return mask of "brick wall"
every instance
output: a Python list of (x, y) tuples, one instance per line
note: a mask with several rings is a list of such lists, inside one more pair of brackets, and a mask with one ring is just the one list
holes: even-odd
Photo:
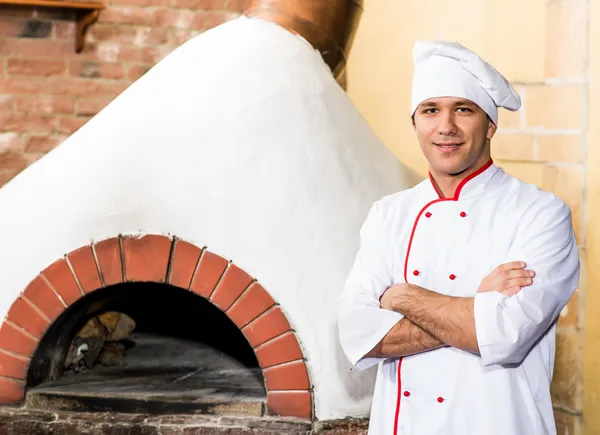
[(249, 0), (104, 0), (107, 8), (100, 13), (99, 20), (88, 30), (84, 51), (78, 54), (74, 50), (75, 21), (73, 12), (46, 8), (21, 7), (0, 5), (0, 187), (30, 164), (54, 148), (166, 55), (191, 37), (239, 15)]
[(580, 250), (582, 269), (579, 289), (560, 316), (557, 331), (557, 355), (552, 386), (552, 391), (559, 434), (572, 435), (582, 434), (583, 384), (583, 313), (585, 294), (586, 227), (584, 195), (586, 164), (588, 97), (588, 77), (587, 62), (589, 1), (585, 0), (553, 0), (546, 4), (546, 42), (545, 80), (541, 82), (530, 82), (520, 83), (518, 90), (523, 100), (523, 109), (515, 114), (503, 111), (498, 134), (492, 142), (493, 156), (507, 172), (554, 193), (564, 200), (572, 210), (574, 227)]

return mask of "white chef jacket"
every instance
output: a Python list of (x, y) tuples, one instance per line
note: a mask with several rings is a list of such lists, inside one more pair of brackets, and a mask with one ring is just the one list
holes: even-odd
[[(344, 290), (338, 301), (338, 315), (340, 342), (348, 358), (358, 370), (379, 364), (372, 406), (369, 435), (534, 435), (556, 434), (550, 391), (555, 352), (555, 325), (558, 315), (578, 286), (579, 260), (569, 208), (556, 196), (508, 175), (492, 161), (462, 182), (452, 198), (441, 199), (431, 181), (427, 180), (410, 189), (385, 197), (373, 205), (361, 229), (361, 245)], [(403, 316), (399, 313), (381, 309), (379, 299), (388, 287), (399, 282), (408, 282), (445, 295), (475, 298), (474, 307), (476, 334), (481, 356), (450, 347), (401, 358), (368, 358), (364, 357)], [(524, 261), (536, 274), (532, 285), (509, 297), (497, 292), (477, 293), (481, 280), (499, 265), (511, 261)]]

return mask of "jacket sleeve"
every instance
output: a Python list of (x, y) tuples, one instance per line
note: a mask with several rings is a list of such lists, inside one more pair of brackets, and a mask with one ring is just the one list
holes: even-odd
[(578, 286), (579, 272), (579, 256), (571, 221), (570, 209), (561, 201), (553, 195), (548, 195), (535, 203), (526, 211), (519, 225), (519, 229), (513, 241), (506, 261), (525, 261), (528, 269), (534, 270), (536, 274), (532, 285), (524, 288), (514, 296), (509, 297), (497, 292), (480, 293), (475, 296), (474, 311), (477, 340), (484, 366), (499, 364), (520, 363), (525, 357), (539, 338), (548, 331)]
[(403, 316), (395, 312), (381, 309), (379, 299), (386, 289), (393, 284), (390, 250), (388, 241), (389, 237), (385, 230), (384, 224), (376, 203), (371, 209), (360, 231), (361, 243), (352, 268), (347, 278), (344, 290), (337, 302), (337, 311), (339, 334), (341, 347), (353, 366), (359, 369), (365, 369), (386, 359), (384, 358), (363, 358), (388, 332)]

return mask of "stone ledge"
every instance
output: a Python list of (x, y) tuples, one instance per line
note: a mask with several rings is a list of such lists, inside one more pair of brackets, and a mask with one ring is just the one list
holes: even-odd
[(367, 433), (368, 420), (349, 419), (311, 423), (307, 421), (293, 418), (229, 416), (179, 415), (151, 416), (136, 414), (70, 412), (51, 412), (13, 407), (0, 407), (0, 432), (4, 435), (44, 435), (50, 433), (54, 435), (70, 435), (76, 433), (82, 435), (91, 435), (95, 434), (110, 435), (132, 434), (141, 435), (201, 435), (216, 434), (239, 435), (273, 435), (277, 434), (300, 435), (363, 435)]

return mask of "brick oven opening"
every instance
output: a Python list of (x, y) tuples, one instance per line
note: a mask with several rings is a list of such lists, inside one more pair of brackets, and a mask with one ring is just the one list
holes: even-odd
[(62, 410), (113, 411), (160, 414), (189, 412), (213, 414), (230, 413), (262, 416), (265, 412), (266, 392), (264, 378), (254, 351), (238, 327), (219, 309), (206, 299), (192, 292), (167, 284), (139, 282), (131, 282), (109, 286), (87, 294), (65, 310), (50, 327), (40, 342), (32, 358), (26, 380), (26, 407)]

